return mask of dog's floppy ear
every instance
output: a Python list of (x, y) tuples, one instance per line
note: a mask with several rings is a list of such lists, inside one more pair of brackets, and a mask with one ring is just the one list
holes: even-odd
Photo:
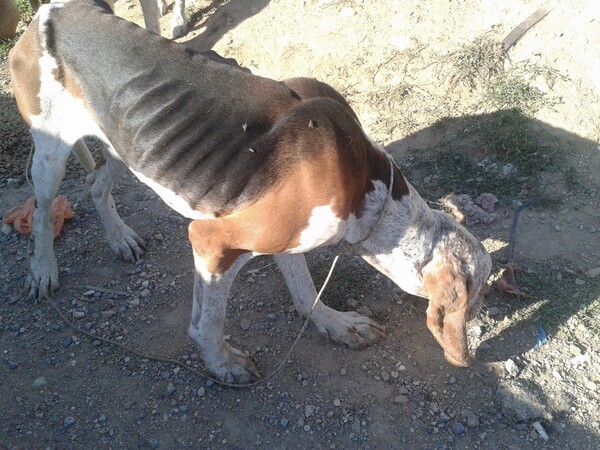
[(460, 262), (454, 255), (438, 255), (423, 268), (423, 277), (424, 285), (429, 301), (427, 312), (427, 326), (444, 350), (446, 360), (452, 365), (465, 367), (469, 365), (470, 361), (466, 330), (469, 308), (469, 291), (472, 287), (472, 280), (464, 274)]

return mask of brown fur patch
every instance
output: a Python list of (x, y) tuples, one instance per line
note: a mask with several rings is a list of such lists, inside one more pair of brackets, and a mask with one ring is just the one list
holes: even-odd
[(34, 19), (9, 54), (9, 66), (10, 74), (13, 86), (13, 90), (19, 110), (27, 125), (31, 126), (31, 116), (39, 115), (41, 111), (39, 100), (41, 68), (40, 70), (39, 60), (42, 55), (42, 50), (37, 32), (38, 28), (38, 20)]

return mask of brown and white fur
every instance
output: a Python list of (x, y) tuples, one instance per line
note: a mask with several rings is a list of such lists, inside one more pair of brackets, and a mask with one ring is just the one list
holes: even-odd
[[(88, 169), (95, 166), (82, 138), (93, 134), (104, 140), (104, 162), (99, 162), (89, 177), (93, 199), (112, 249), (123, 259), (134, 261), (143, 253), (143, 241), (119, 217), (110, 191), (114, 180), (127, 167), (177, 211), (190, 219), (189, 232), (196, 270), (189, 336), (200, 346), (207, 369), (222, 381), (248, 383), (258, 378), (258, 371), (246, 354), (227, 343), (223, 337), (228, 292), (239, 269), (255, 255), (272, 254), (288, 285), (297, 312), (306, 317), (317, 295), (302, 253), (345, 240), (362, 257), (405, 291), (428, 299), (427, 324), (452, 364), (463, 366), (470, 362), (465, 323), (481, 306), (480, 291), (490, 272), (491, 259), (479, 241), (446, 214), (431, 210), (407, 181), (392, 160), (366, 136), (349, 104), (331, 87), (314, 79), (298, 78), (279, 82), (253, 75), (213, 53), (198, 54), (115, 17), (103, 0), (76, 0), (70, 3), (45, 5), (10, 54), (10, 73), (19, 109), (32, 134), (36, 149), (32, 168), (37, 206), (33, 228), (35, 247), (26, 284), (30, 297), (46, 297), (59, 287), (57, 264), (53, 250), (51, 202), (57, 193), (71, 150)], [(332, 340), (358, 349), (384, 337), (384, 327), (358, 313), (337, 311), (318, 301), (310, 319), (314, 326)]]

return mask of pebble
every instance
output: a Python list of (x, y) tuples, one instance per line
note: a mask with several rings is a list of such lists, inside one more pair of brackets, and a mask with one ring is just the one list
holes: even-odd
[(473, 333), (476, 337), (481, 337), (483, 334), (483, 328), (480, 326), (475, 326), (471, 329)]
[(400, 393), (398, 394), (405, 395), (409, 393), (409, 392), (407, 388), (403, 386), (401, 386), (398, 391)]
[(593, 279), (598, 277), (599, 275), (600, 277), (600, 267), (596, 267), (587, 271), (584, 275), (588, 278)]
[(500, 314), (500, 309), (496, 307), (489, 307), (487, 310), (489, 316), (495, 316)]
[(339, 11), (339, 13), (340, 17), (344, 18), (348, 18), (354, 16), (356, 13), (354, 9), (348, 6), (344, 7)]
[(358, 305), (358, 301), (357, 300), (353, 298), (349, 298), (347, 301), (347, 303), (348, 307), (352, 309), (356, 309)]
[(373, 313), (368, 307), (363, 305), (356, 310), (356, 312), (366, 317), (370, 317), (374, 314)]
[(145, 288), (146, 289), (143, 289), (141, 293), (140, 292), (141, 297), (145, 298), (149, 297), (151, 293), (149, 289)]
[(159, 441), (157, 439), (153, 438), (148, 441), (148, 445), (153, 449), (157, 449), (160, 445)]
[(384, 381), (388, 381), (390, 380), (390, 376), (386, 371), (382, 371), (381, 373), (381, 377)]
[(401, 404), (405, 404), (409, 402), (409, 399), (404, 395), (399, 395), (394, 398), (394, 402), (397, 403)]
[(313, 416), (316, 412), (316, 407), (313, 405), (306, 405), (305, 407), (304, 414), (306, 418)]
[(12, 370), (17, 369), (19, 364), (17, 362), (10, 360), (8, 362), (8, 367)]
[(200, 387), (197, 392), (197, 395), (200, 397), (204, 397), (206, 392), (204, 387)]
[(37, 378), (34, 382), (34, 386), (37, 387), (39, 387), (46, 384), (46, 378), (42, 376), (42, 377)]
[(471, 428), (479, 426), (479, 422), (478, 418), (475, 413), (469, 410), (462, 412), (463, 417), (465, 417), (467, 421), (467, 426)]
[(280, 426), (283, 428), (287, 427), (289, 420), (286, 418), (281, 418), (279, 422)]
[(72, 338), (69, 336), (67, 336), (63, 338), (61, 342), (61, 345), (65, 348), (69, 347), (72, 343)]
[(333, 401), (333, 405), (336, 407), (340, 407), (341, 405), (341, 401), (338, 399), (334, 399)]
[(575, 278), (575, 284), (579, 286), (585, 285), (586, 283), (587, 282), (581, 279), (577, 278), (576, 280)]
[(275, 321), (277, 318), (276, 314), (267, 314), (266, 318), (271, 321)]
[(172, 395), (175, 391), (176, 389), (174, 385), (170, 382), (167, 386), (166, 390), (167, 394), (168, 395)]
[(75, 424), (76, 420), (72, 416), (68, 416), (64, 418), (63, 424), (64, 428), (69, 428), (73, 425)]
[(461, 435), (465, 433), (466, 432), (466, 428), (465, 427), (462, 423), (458, 421), (454, 421), (451, 426), (452, 432), (457, 435)]
[(514, 377), (512, 378), (517, 377), (519, 373), (519, 369), (517, 365), (512, 359), (509, 359), (505, 361), (505, 368), (509, 375), (509, 376)]
[(188, 406), (186, 405), (181, 405), (182, 406), (179, 406), (178, 410), (180, 411), (178, 412), (184, 413), (188, 411)]
[(250, 327), (251, 323), (249, 319), (246, 318), (242, 318), (240, 322), (240, 328), (241, 326), (242, 330), (247, 331)]
[(453, 376), (449, 378), (448, 383), (451, 384), (455, 384), (457, 380), (455, 380), (457, 379)]

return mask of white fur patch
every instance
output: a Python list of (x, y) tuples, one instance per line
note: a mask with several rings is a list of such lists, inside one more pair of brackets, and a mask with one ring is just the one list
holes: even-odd
[(341, 239), (346, 228), (347, 222), (339, 218), (333, 211), (330, 205), (316, 206), (312, 211), (308, 225), (302, 232), (300, 238), (300, 244), (296, 247), (290, 250), (289, 253), (302, 253), (323, 245), (333, 244)]
[(191, 208), (187, 201), (172, 191), (137, 171), (130, 169), (142, 182), (148, 186), (158, 194), (168, 206), (183, 216), (193, 220), (202, 220), (215, 218), (215, 215), (200, 212)]

